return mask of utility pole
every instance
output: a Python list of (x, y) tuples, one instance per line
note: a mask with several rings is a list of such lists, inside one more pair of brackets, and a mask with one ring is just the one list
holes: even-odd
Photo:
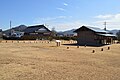
[(107, 28), (107, 22), (104, 22), (104, 26), (105, 26), (104, 30), (106, 31), (107, 30), (106, 26)]
[(10, 37), (12, 33), (12, 21), (10, 21)]

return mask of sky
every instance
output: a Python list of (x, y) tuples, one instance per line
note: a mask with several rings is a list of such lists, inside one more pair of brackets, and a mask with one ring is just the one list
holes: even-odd
[(108, 23), (107, 24), (107, 29), (111, 30), (114, 29), (119, 29), (120, 31), (120, 0), (0, 0), (0, 28), (4, 30), (9, 29), (10, 21), (12, 21), (12, 27), (18, 26), (21, 25), (25, 25), (27, 26), (43, 24), (47, 26), (50, 29), (55, 28), (56, 31), (63, 31), (72, 29), (76, 29), (84, 25), (84, 26), (88, 26), (97, 27), (103, 29), (104, 27), (104, 22)]

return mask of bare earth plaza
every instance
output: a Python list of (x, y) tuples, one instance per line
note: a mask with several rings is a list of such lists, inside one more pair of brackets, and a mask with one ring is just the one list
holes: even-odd
[[(54, 42), (47, 43), (49, 42), (47, 41), (12, 41), (14, 42), (10, 41), (4, 41), (0, 42), (0, 80), (119, 80), (120, 78), (120, 44), (116, 44), (100, 47), (91, 47), (87, 46), (87, 47), (82, 46), (76, 47), (78, 46), (68, 45), (61, 45), (60, 47), (56, 47), (56, 43)], [(77, 43), (73, 41), (70, 42), (68, 41), (62, 41), (61, 44), (66, 44)], [(92, 50), (95, 50), (95, 53), (92, 52)], [(103, 51), (101, 51), (101, 48), (103, 48)], [(109, 51), (108, 48), (108, 47), (110, 47)], [(69, 47), (69, 49), (66, 48)]]

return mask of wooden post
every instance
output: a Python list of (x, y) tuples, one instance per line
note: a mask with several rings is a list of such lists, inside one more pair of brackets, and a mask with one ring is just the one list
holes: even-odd
[(110, 47), (108, 47), (108, 50), (110, 50)]
[(66, 48), (69, 49), (69, 47)]
[(59, 46), (58, 42), (57, 41), (57, 46)]
[(95, 50), (93, 50), (92, 53), (95, 53)]
[(103, 48), (101, 48), (101, 51), (103, 51)]

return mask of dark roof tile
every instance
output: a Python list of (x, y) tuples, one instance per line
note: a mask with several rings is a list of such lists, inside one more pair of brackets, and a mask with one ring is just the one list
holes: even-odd
[[(36, 26), (31, 26), (27, 27), (24, 31), (26, 33), (31, 33), (38, 32), (39, 29), (44, 28), (46, 29), (46, 32), (50, 32), (50, 30), (43, 25), (34, 25)], [(44, 32), (44, 31), (43, 30), (43, 32)]]
[(97, 33), (110, 33), (110, 32), (103, 29), (98, 28), (94, 27), (87, 26), (83, 26), (81, 27), (75, 31), (74, 32), (80, 31), (78, 30), (81, 29), (83, 27), (87, 28)]

